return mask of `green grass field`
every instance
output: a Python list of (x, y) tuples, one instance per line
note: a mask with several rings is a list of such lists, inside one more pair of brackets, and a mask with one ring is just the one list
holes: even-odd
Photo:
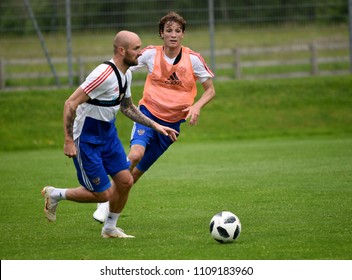
[[(0, 171), (1, 177), (0, 190), (1, 228), (0, 255), (2, 260), (35, 259), (95, 260), (99, 259), (124, 260), (171, 260), (237, 259), (250, 260), (279, 260), (296, 259), (340, 260), (352, 258), (352, 110), (352, 77), (346, 77), (281, 80), (229, 82), (216, 83), (217, 97), (202, 113), (199, 126), (191, 128), (184, 124), (180, 139), (150, 170), (133, 188), (129, 202), (118, 224), (137, 238), (128, 240), (104, 239), (100, 237), (101, 226), (91, 218), (96, 204), (81, 204), (65, 201), (59, 204), (56, 223), (47, 223), (43, 213), (43, 200), (39, 192), (43, 186), (49, 184), (59, 187), (75, 187), (77, 182), (73, 164), (62, 153), (62, 105), (70, 91), (0, 92)], [(231, 244), (219, 244), (210, 237), (208, 227), (211, 217), (222, 209), (237, 213), (242, 223), (242, 232), (238, 240)], [(121, 129), (120, 137), (127, 144), (131, 123), (119, 114), (118, 125)], [(134, 87), (136, 101), (141, 87)]]
[[(352, 138), (314, 137), (313, 139), (297, 140), (259, 140), (216, 143), (183, 144), (172, 148), (133, 189), (129, 202), (118, 224), (137, 238), (130, 240), (102, 239), (100, 235), (101, 225), (92, 219), (95, 204), (81, 204), (64, 201), (59, 205), (57, 222), (51, 223), (47, 222), (42, 211), (43, 201), (40, 195), (41, 187), (46, 184), (52, 184), (58, 187), (75, 186), (76, 182), (73, 164), (64, 158), (61, 151), (49, 150), (7, 153), (2, 155), (2, 181), (6, 183), (6, 189), (1, 188), (1, 259), (201, 259), (352, 259), (351, 219), (352, 215), (351, 176)], [(222, 210), (231, 210), (240, 217), (243, 229), (240, 237), (235, 243), (223, 245), (212, 240), (207, 229), (212, 215)]]

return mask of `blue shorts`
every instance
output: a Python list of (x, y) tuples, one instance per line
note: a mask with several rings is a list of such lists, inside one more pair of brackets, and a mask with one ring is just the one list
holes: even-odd
[[(140, 162), (136, 166), (140, 171), (144, 172), (148, 170), (156, 161), (168, 148), (173, 142), (169, 137), (161, 134), (151, 128), (142, 125), (135, 122), (134, 124), (131, 136), (130, 146), (137, 144), (141, 145), (145, 147), (145, 153)], [(139, 109), (145, 115), (160, 124), (166, 126), (171, 127), (180, 133), (180, 125), (184, 120), (174, 123), (169, 123), (161, 120), (157, 118), (148, 111), (146, 107), (142, 105)]]
[(130, 169), (127, 160), (126, 154), (122, 144), (116, 133), (116, 137), (110, 137), (108, 141), (102, 145), (103, 144), (93, 144), (88, 142), (80, 141), (80, 138), (76, 139), (75, 142), (77, 150), (77, 156), (73, 159), (77, 172), (77, 176), (80, 184), (88, 190), (94, 192), (103, 192), (111, 186), (109, 175), (112, 177), (122, 170)]

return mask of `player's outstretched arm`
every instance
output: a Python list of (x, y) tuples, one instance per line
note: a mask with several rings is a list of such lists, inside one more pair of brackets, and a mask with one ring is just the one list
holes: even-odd
[(121, 112), (129, 118), (134, 121), (141, 124), (152, 128), (162, 134), (166, 136), (169, 136), (172, 141), (176, 141), (178, 132), (175, 130), (169, 127), (160, 125), (143, 114), (139, 111), (137, 107), (133, 104), (132, 100), (129, 96), (129, 98), (125, 98), (121, 101), (120, 108)]

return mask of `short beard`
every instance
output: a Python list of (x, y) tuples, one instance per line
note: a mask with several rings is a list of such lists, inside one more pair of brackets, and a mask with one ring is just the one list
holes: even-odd
[(130, 67), (130, 66), (134, 66), (138, 64), (137, 60), (130, 60), (125, 58), (123, 59), (124, 63)]

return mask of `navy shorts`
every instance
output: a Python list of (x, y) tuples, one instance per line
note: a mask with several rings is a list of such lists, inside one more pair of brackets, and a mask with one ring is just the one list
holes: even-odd
[[(168, 148), (173, 142), (168, 136), (163, 135), (159, 133), (153, 129), (137, 123), (134, 124), (131, 136), (130, 146), (137, 144), (141, 145), (145, 147), (145, 153), (140, 162), (136, 166), (140, 171), (144, 172), (148, 170), (156, 161)], [(145, 106), (141, 105), (139, 109), (145, 115), (151, 119), (162, 125), (170, 127), (180, 132), (180, 125), (184, 120), (174, 123), (169, 123), (161, 120), (157, 118), (148, 111)]]
[(75, 140), (77, 151), (77, 156), (73, 158), (77, 173), (78, 180), (83, 187), (93, 192), (103, 192), (111, 186), (109, 175), (112, 177), (122, 170), (129, 169), (129, 163), (128, 163), (125, 151), (121, 142), (117, 136), (115, 137), (110, 137), (108, 141), (104, 145), (91, 143), (80, 141), (79, 138)]

